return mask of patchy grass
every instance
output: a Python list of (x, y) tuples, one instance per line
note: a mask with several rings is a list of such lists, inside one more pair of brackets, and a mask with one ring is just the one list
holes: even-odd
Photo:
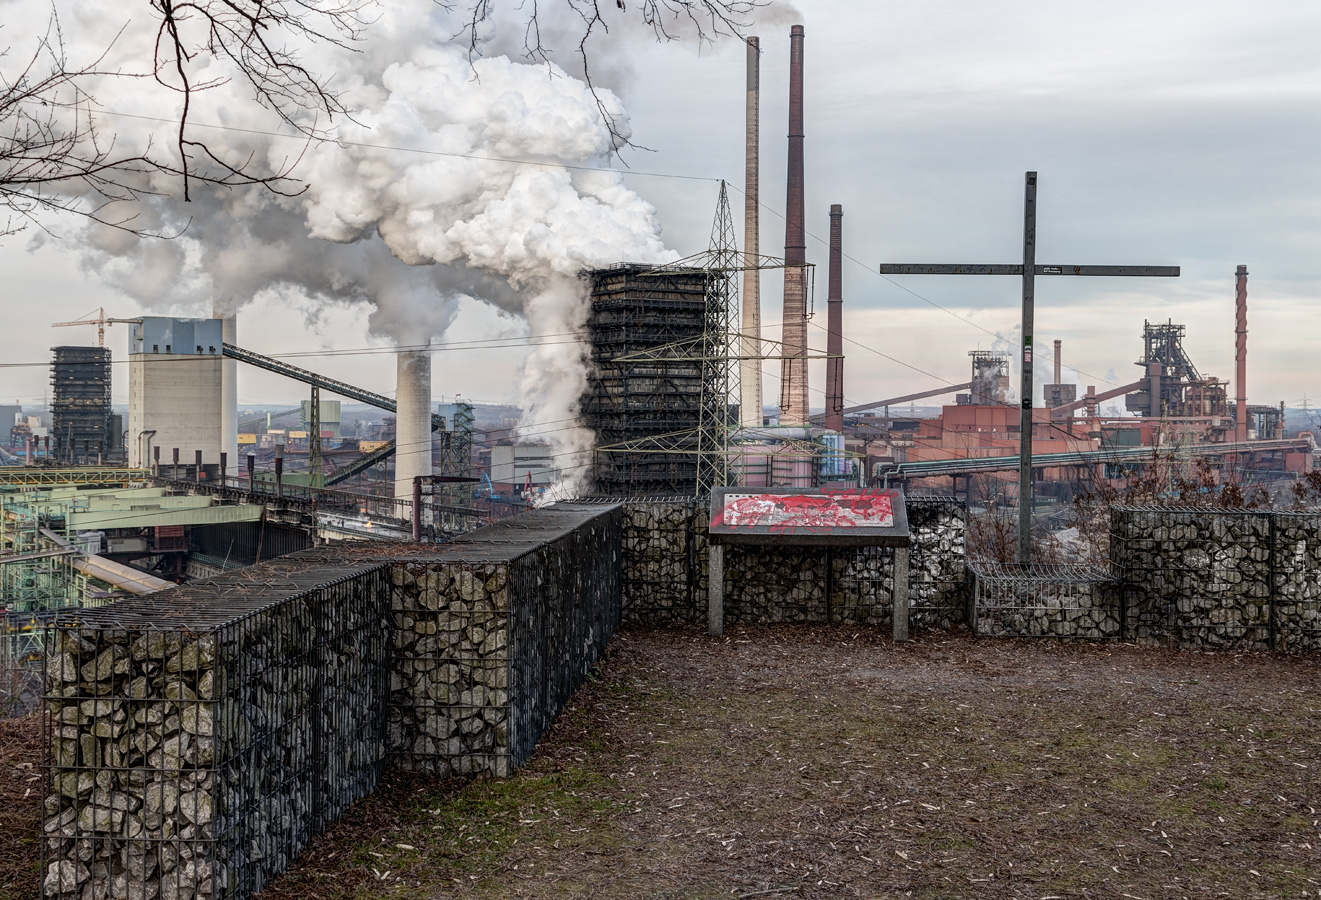
[(304, 854), (297, 867), (267, 889), (262, 898), (606, 898), (851, 897), (1321, 897), (1321, 705), (1316, 658), (1162, 652), (1125, 647), (928, 637), (903, 648), (857, 628), (737, 628), (719, 642), (694, 632), (624, 631), (612, 644), (609, 656), (520, 773), (505, 781), (441, 785), (397, 776)]

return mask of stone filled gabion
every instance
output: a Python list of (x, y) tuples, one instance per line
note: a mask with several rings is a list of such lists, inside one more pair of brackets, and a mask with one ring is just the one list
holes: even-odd
[(623, 614), (625, 621), (656, 626), (675, 626), (693, 624), (699, 621), (698, 596), (705, 598), (704, 587), (697, 578), (694, 516), (696, 505), (691, 499), (630, 501), (623, 506), (622, 567)]
[[(787, 544), (758, 546), (730, 545), (725, 550), (725, 620), (731, 623), (812, 622), (840, 621), (890, 628), (893, 603), (894, 553), (890, 548), (806, 547)], [(708, 504), (679, 499), (624, 500), (623, 585), (625, 621), (654, 626), (675, 626), (702, 622), (706, 619), (709, 516)], [(907, 508), (912, 536), (910, 556), (910, 621), (915, 628), (947, 628), (965, 623), (968, 587), (964, 561), (966, 510), (962, 503), (951, 499), (909, 499)]]
[(392, 589), (393, 644), (388, 742), (404, 768), (448, 776), (485, 772), (499, 776), (509, 775), (508, 748), (509, 655), (508, 650), (509, 573), (507, 564), (439, 564), (431, 560), (396, 564), (391, 571)]
[(375, 788), (384, 752), (384, 568), (302, 572), (300, 584), (272, 585), (288, 573), (269, 566), (248, 574), (268, 583), (242, 586), (233, 579), (172, 591), (168, 601), (139, 598), (56, 623), (48, 653), (46, 698), (47, 758), (42, 849), (44, 863), (43, 896), (50, 898), (214, 898), (249, 895), (282, 870), (308, 842), (351, 803)]
[(77, 614), (53, 630), (46, 674), (47, 772), (42, 843), (45, 897), (195, 900), (249, 896), (286, 867), (309, 840), (374, 788), (387, 757), (407, 768), (443, 774), (506, 775), (523, 762), (600, 655), (619, 624), (622, 509), (616, 506), (562, 504), (535, 511), (401, 560), (394, 544), (366, 544), (304, 551), (209, 582)]
[(1261, 511), (1144, 508), (1117, 507), (1112, 513), (1111, 532), (1112, 565), (1125, 584), (1126, 635), (1140, 643), (1194, 648), (1303, 650), (1321, 646), (1317, 565), (1321, 551), (1321, 515)]
[(1274, 517), (1274, 616), (1276, 645), (1277, 649), (1293, 651), (1321, 649), (1321, 516), (1314, 514), (1279, 514)]
[(1099, 578), (1094, 580), (999, 578), (978, 575), (976, 633), (994, 636), (1019, 637), (1052, 637), (1069, 639), (1100, 640), (1118, 638), (1121, 633), (1121, 614), (1117, 590), (1114, 584)]
[(443, 775), (507, 776), (529, 756), (540, 737), (584, 679), (619, 625), (621, 597), (620, 565), (623, 510), (618, 506), (560, 504), (552, 509), (576, 514), (570, 525), (547, 532), (546, 539), (525, 545), (486, 540), (497, 528), (466, 535), (433, 557), (395, 562), (391, 573), (393, 632), (389, 741), (393, 763), (404, 769)]
[(907, 513), (911, 536), (909, 592), (910, 630), (945, 630), (967, 624), (967, 605), (969, 582), (966, 561), (967, 509), (963, 502), (949, 498), (911, 498), (907, 499)]

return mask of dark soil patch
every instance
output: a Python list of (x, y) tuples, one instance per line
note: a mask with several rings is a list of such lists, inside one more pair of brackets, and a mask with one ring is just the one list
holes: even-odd
[(0, 900), (27, 900), (37, 895), (39, 884), (39, 853), (38, 836), (41, 823), (41, 730), (39, 717), (35, 714), (19, 718), (0, 718)]
[(935, 637), (898, 647), (871, 631), (838, 627), (733, 629), (722, 641), (691, 631), (623, 631), (606, 659), (518, 776), (504, 781), (445, 785), (395, 776), (304, 854), (296, 867), (267, 889), (262, 899), (413, 897), (563, 898), (909, 897), (1047, 898), (1316, 897), (1321, 889), (1321, 702), (1317, 658), (1163, 652), (1119, 646)]

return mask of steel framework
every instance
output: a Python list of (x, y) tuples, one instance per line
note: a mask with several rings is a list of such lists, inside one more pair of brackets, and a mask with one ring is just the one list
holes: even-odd
[[(582, 408), (586, 423), (597, 435), (592, 478), (597, 493), (613, 496), (663, 495), (706, 497), (714, 487), (730, 483), (730, 447), (739, 428), (740, 361), (785, 358), (784, 343), (756, 337), (759, 344), (772, 346), (774, 355), (746, 355), (742, 348), (750, 343), (739, 329), (738, 272), (789, 267), (784, 259), (739, 252), (725, 185), (723, 181), (708, 251), (661, 266), (626, 264), (586, 273), (592, 284), (592, 312), (588, 322), (593, 367)], [(799, 359), (827, 358), (825, 354), (794, 355)], [(806, 452), (813, 455), (821, 448), (809, 445)]]
[(102, 347), (63, 346), (53, 348), (54, 358), (51, 370), (51, 383), (53, 390), (52, 413), (52, 435), (60, 449), (60, 458), (72, 462), (81, 457), (85, 460), (108, 447), (111, 392), (110, 351)]

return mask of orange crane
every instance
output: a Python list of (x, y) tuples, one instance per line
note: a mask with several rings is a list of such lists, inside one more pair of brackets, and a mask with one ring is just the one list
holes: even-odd
[(141, 322), (141, 318), (109, 318), (105, 316), (104, 308), (97, 308), (95, 317), (90, 313), (80, 319), (68, 322), (54, 323), (51, 327), (62, 327), (88, 325), (94, 324), (98, 326), (98, 347), (104, 347), (104, 338), (106, 326), (118, 323), (128, 324)]

